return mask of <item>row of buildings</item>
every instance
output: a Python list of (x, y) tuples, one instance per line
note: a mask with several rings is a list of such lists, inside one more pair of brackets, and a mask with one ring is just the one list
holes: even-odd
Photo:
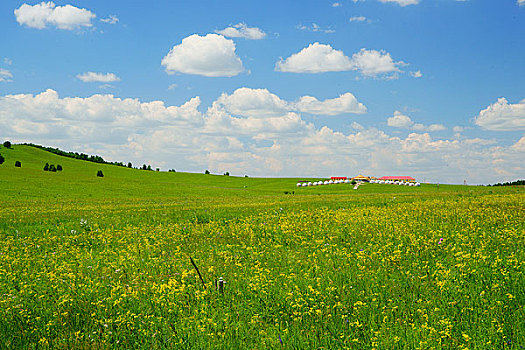
[(373, 180), (376, 181), (389, 181), (406, 182), (415, 183), (416, 181), (413, 177), (407, 176), (385, 176), (377, 178), (378, 177), (372, 177), (360, 175), (353, 177), (331, 177), (331, 180), (335, 181), (336, 180), (344, 180), (342, 181), (348, 180), (358, 182), (369, 182)]

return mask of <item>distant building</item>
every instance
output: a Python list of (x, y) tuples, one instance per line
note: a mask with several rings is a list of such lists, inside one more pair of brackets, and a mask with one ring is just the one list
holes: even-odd
[(416, 182), (416, 181), (413, 177), (407, 176), (385, 176), (381, 177), (377, 180), (388, 181), (397, 181), (412, 182)]
[(367, 177), (362, 175), (358, 175), (358, 176), (352, 178), (353, 181), (360, 182), (370, 182), (370, 177)]
[(331, 180), (347, 180), (347, 177), (331, 177)]

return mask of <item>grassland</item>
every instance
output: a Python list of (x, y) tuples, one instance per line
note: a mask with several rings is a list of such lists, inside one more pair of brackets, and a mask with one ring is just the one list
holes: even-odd
[[(0, 342), (3, 348), (78, 348), (95, 349), (118, 348), (234, 348), (467, 349), (522, 349), (525, 345), (525, 219), (524, 187), (496, 188), (424, 184), (421, 188), (367, 184), (354, 191), (348, 184), (309, 188), (295, 188), (296, 179), (268, 179), (143, 171), (64, 158), (31, 147), (15, 145), (12, 149), (0, 148), (6, 161), (0, 168)], [(43, 172), (45, 162), (63, 165), (63, 172)], [(223, 293), (218, 292), (213, 282), (221, 276), (227, 282)], [(190, 261), (191, 255), (200, 270), (204, 285)], [(21, 161), (22, 168), (14, 168), (15, 159)], [(100, 169), (106, 177), (95, 177)]]

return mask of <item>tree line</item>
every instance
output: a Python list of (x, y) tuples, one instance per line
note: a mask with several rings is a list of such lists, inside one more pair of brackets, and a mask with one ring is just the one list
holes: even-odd
[(488, 186), (525, 186), (525, 180), (516, 180), (516, 181), (493, 184)]

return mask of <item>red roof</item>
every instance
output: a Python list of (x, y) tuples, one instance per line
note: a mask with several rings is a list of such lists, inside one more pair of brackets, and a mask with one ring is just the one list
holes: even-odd
[(378, 179), (381, 180), (400, 180), (411, 181), (415, 181), (415, 179), (409, 176), (384, 176)]

